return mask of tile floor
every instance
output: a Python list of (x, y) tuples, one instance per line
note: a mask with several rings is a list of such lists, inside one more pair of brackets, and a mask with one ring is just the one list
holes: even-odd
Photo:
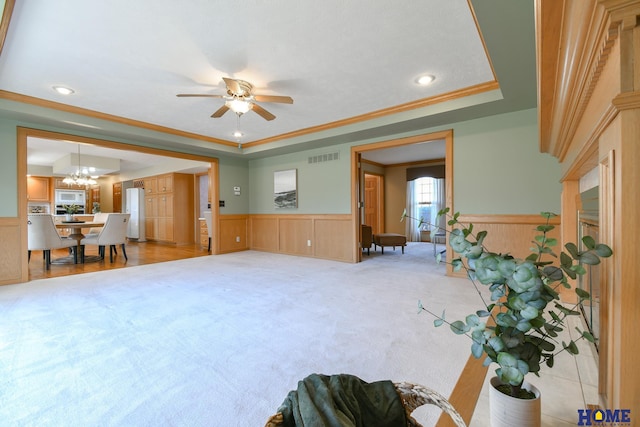
[[(553, 427), (576, 426), (578, 421), (577, 409), (585, 409), (587, 404), (598, 404), (597, 384), (598, 372), (594, 346), (585, 340), (581, 340), (577, 343), (579, 350), (579, 354), (575, 356), (565, 353), (556, 356), (555, 365), (552, 369), (545, 366), (541, 369), (540, 378), (530, 374), (526, 379), (541, 391), (542, 399), (542, 427)], [(489, 379), (495, 375), (495, 366), (489, 368), (487, 376), (472, 418), (469, 427), (490, 427), (489, 410)], [(575, 339), (579, 336), (575, 328), (585, 329), (580, 316), (574, 316), (567, 319), (567, 329), (563, 332)], [(570, 339), (565, 336), (565, 343)]]

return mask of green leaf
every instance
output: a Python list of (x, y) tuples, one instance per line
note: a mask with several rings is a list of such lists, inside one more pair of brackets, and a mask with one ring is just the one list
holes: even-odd
[(551, 280), (553, 281), (557, 281), (561, 280), (563, 276), (562, 269), (555, 266), (550, 265), (543, 268), (543, 274)]
[(590, 294), (586, 291), (580, 288), (575, 288), (575, 291), (578, 296), (581, 300), (585, 300), (590, 299)]
[(572, 258), (564, 252), (562, 252), (560, 256), (560, 263), (562, 267), (570, 268), (572, 266), (573, 262)]
[(583, 337), (588, 341), (592, 343), (595, 343), (596, 339), (592, 334), (587, 331), (582, 331), (578, 328), (576, 326), (576, 329), (581, 335)]
[(434, 320), (434, 326), (437, 327), (442, 326), (442, 325), (444, 322), (444, 320), (439, 318)]
[(549, 246), (556, 246), (558, 243), (557, 239), (553, 238), (548, 238), (546, 242), (546, 245)]
[(556, 227), (552, 225), (540, 225), (536, 227), (537, 232), (538, 231), (546, 233), (554, 229)]
[(538, 254), (537, 253), (533, 253), (531, 254), (524, 259), (531, 262), (536, 262), (538, 258)]
[(472, 353), (475, 358), (479, 358), (482, 356), (483, 352), (483, 346), (480, 344), (476, 342), (475, 341), (472, 345), (471, 349)]
[(473, 327), (479, 325), (480, 323), (480, 321), (477, 315), (475, 314), (471, 314), (466, 317), (466, 322), (469, 327)]
[(595, 250), (597, 254), (601, 257), (606, 258), (611, 256), (613, 252), (612, 251), (610, 247), (604, 244), (599, 244), (595, 246)]
[(477, 316), (480, 317), (488, 317), (490, 314), (490, 312), (486, 310), (477, 310), (476, 313)]
[(579, 258), (579, 252), (577, 246), (573, 243), (567, 243), (565, 246), (569, 253), (573, 258), (574, 259), (578, 260)]
[(579, 350), (577, 346), (573, 340), (572, 340), (567, 344), (563, 341), (562, 343), (565, 350), (570, 353), (570, 354), (575, 355), (579, 354)]
[(578, 260), (583, 263), (589, 265), (596, 265), (600, 263), (600, 258), (595, 253), (591, 252), (586, 252), (579, 255)]
[(539, 313), (538, 309), (530, 305), (520, 312), (521, 316), (525, 319), (530, 320), (535, 318), (538, 317)]
[(594, 238), (588, 235), (587, 235), (582, 238), (582, 241), (587, 249), (591, 250), (594, 249), (596, 244)]
[(499, 313), (496, 317), (496, 323), (501, 326), (506, 327), (514, 327), (517, 325), (517, 321), (510, 315), (506, 313)]
[(586, 270), (585, 269), (582, 265), (578, 264), (577, 264), (572, 267), (571, 266), (571, 270), (575, 272), (578, 275), (582, 275), (586, 274)]
[(546, 365), (551, 368), (554, 366), (554, 356), (552, 353), (546, 360)]
[(469, 327), (463, 322), (459, 320), (454, 322), (450, 325), (451, 330), (456, 334), (460, 335), (465, 333), (469, 331)]

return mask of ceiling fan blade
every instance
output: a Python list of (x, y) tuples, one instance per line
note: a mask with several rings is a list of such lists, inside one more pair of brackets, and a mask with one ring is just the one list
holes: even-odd
[(293, 104), (293, 100), (291, 97), (287, 96), (281, 96), (261, 95), (254, 95), (254, 99), (259, 102), (265, 102), (280, 103)]
[(253, 104), (252, 110), (265, 119), (265, 120), (270, 121), (276, 118), (277, 117), (260, 106), (256, 104)]
[(225, 77), (223, 77), (223, 79), (226, 85), (228, 90), (232, 93), (237, 95), (240, 96), (245, 92), (237, 80)]
[(229, 108), (226, 104), (221, 107), (215, 112), (210, 116), (213, 118), (218, 118), (225, 114), (229, 109)]
[(206, 97), (219, 98), (223, 98), (224, 96), (225, 95), (206, 94), (178, 94), (175, 96), (180, 97)]

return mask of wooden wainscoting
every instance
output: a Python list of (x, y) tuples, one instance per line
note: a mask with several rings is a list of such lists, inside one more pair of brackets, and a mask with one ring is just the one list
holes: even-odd
[(350, 215), (331, 214), (325, 215), (306, 215), (290, 214), (286, 215), (272, 214), (250, 215), (250, 247), (254, 250), (335, 260), (349, 262), (355, 262), (352, 255), (354, 242), (352, 236), (353, 223)]
[[(545, 218), (540, 215), (459, 215), (459, 221), (465, 224), (473, 223), (474, 227), (473, 231), (475, 235), (480, 231), (487, 231), (488, 235), (484, 242), (485, 247), (489, 250), (495, 252), (507, 252), (517, 258), (525, 258), (532, 253), (530, 249), (533, 246), (534, 236), (540, 233), (535, 230), (537, 226), (546, 222)], [(557, 228), (550, 232), (549, 236), (560, 240), (560, 227), (561, 217), (557, 216), (550, 220), (550, 224), (555, 225)], [(560, 244), (558, 244), (556, 253), (560, 252)], [(566, 296), (573, 295), (573, 291), (569, 291)], [(564, 296), (563, 292), (568, 290), (563, 288), (561, 293)], [(460, 273), (463, 277), (465, 273)]]
[(10, 284), (22, 282), (27, 280), (28, 274), (26, 262), (26, 248), (21, 248), (22, 243), (20, 221), (18, 218), (0, 218), (0, 285)]
[(248, 236), (249, 220), (249, 215), (220, 215), (218, 224), (219, 236), (219, 253), (227, 253), (247, 250), (250, 248)]

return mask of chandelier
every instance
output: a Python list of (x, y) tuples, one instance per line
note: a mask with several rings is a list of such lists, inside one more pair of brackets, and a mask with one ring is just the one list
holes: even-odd
[(88, 175), (92, 170), (95, 171), (95, 168), (89, 168), (81, 166), (80, 152), (80, 147), (78, 144), (78, 166), (76, 172), (68, 175), (63, 179), (63, 183), (70, 185), (75, 185), (84, 186), (93, 185), (97, 183), (93, 176)]

